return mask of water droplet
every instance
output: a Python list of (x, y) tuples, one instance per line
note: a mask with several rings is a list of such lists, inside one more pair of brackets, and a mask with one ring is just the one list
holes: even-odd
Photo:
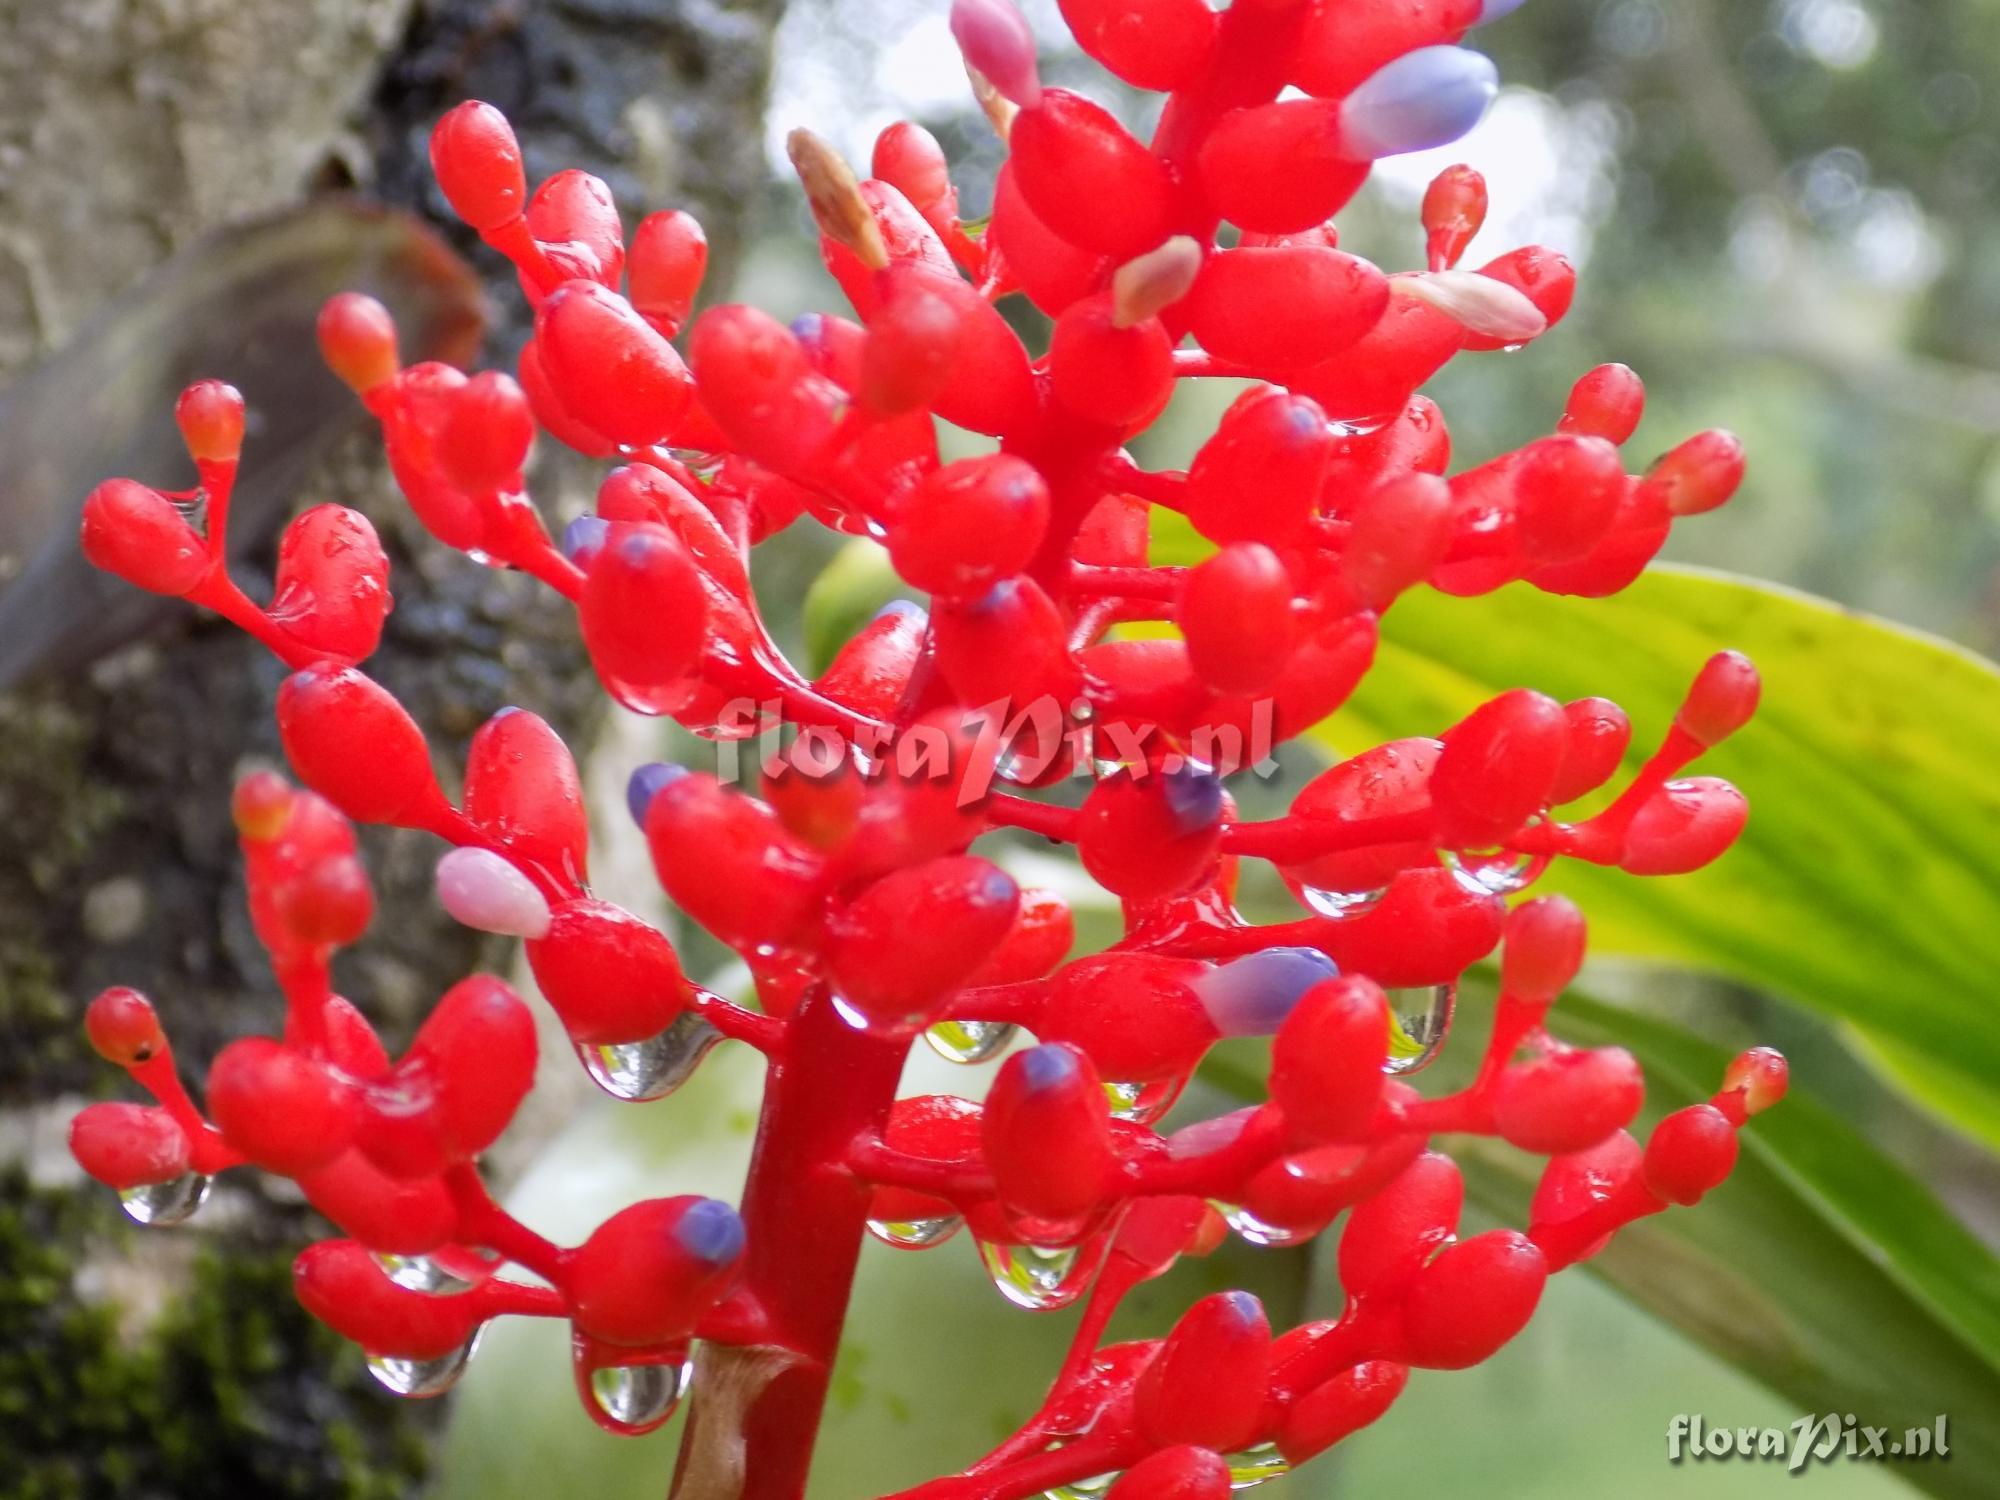
[(967, 1065), (976, 1065), (990, 1060), (1011, 1042), (1017, 1031), (1016, 1024), (1005, 1022), (947, 1020), (933, 1025), (923, 1034), (932, 1050), (949, 1062)]
[(603, 1365), (590, 1368), (584, 1378), (593, 1419), (605, 1430), (621, 1436), (639, 1436), (657, 1429), (672, 1416), (689, 1387), (693, 1362), (682, 1353), (657, 1362)]
[(1258, 1247), (1282, 1249), (1302, 1244), (1312, 1238), (1315, 1231), (1311, 1229), (1288, 1229), (1266, 1223), (1244, 1208), (1216, 1202), (1215, 1207), (1222, 1213), (1230, 1228), (1247, 1243)]
[(399, 1396), (420, 1399), (441, 1395), (455, 1385), (469, 1364), (483, 1331), (483, 1324), (465, 1344), (443, 1355), (432, 1358), (418, 1359), (370, 1354), (366, 1363), (370, 1374), (386, 1389)]
[(1230, 1487), (1232, 1491), (1247, 1490), (1287, 1474), (1291, 1466), (1279, 1451), (1275, 1443), (1265, 1442), (1223, 1457), (1230, 1472)]
[(687, 1010), (657, 1035), (640, 1041), (608, 1044), (578, 1043), (576, 1052), (593, 1081), (609, 1095), (624, 1101), (646, 1101), (666, 1097), (685, 1083), (708, 1052), (722, 1039), (720, 1033), (700, 1014)]
[(1394, 1076), (1419, 1071), (1435, 1059), (1447, 1039), (1455, 1009), (1456, 983), (1388, 991), (1393, 1024), (1384, 1071)]
[(1187, 1075), (1143, 1082), (1123, 1082), (1107, 1081), (1102, 1086), (1109, 1102), (1111, 1115), (1115, 1118), (1148, 1125), (1163, 1116), (1178, 1099), (1186, 1085)]
[(1385, 892), (1386, 886), (1363, 891), (1338, 891), (1301, 885), (1297, 892), (1306, 906), (1319, 915), (1334, 918), (1348, 917), (1373, 906)]
[(124, 1212), (137, 1223), (153, 1227), (167, 1227), (186, 1222), (202, 1205), (208, 1196), (212, 1179), (206, 1175), (190, 1172), (166, 1182), (140, 1185), (121, 1190), (119, 1196)]
[[(446, 1264), (444, 1259), (430, 1254), (404, 1255), (376, 1252), (373, 1257), (397, 1286), (429, 1295), (449, 1296), (464, 1293), (485, 1280), (491, 1266), (482, 1257), (468, 1252), (455, 1266)], [(467, 1264), (474, 1260), (481, 1264)]]
[(997, 1290), (1014, 1304), (1033, 1311), (1056, 1310), (1073, 1304), (1093, 1282), (1109, 1249), (1110, 1235), (1100, 1232), (1078, 1244), (1059, 1247), (1025, 1244), (1002, 1245), (980, 1241), (980, 1256)]
[(1546, 855), (1514, 855), (1504, 851), (1469, 852), (1444, 851), (1443, 862), (1463, 888), (1475, 894), (1490, 895), (1508, 895), (1526, 888), (1545, 871), (1551, 859)]
[(1045, 1492), (1044, 1500), (1095, 1500), (1105, 1494), (1122, 1475), (1122, 1471), (1114, 1470), (1052, 1488)]
[(963, 1217), (954, 1214), (924, 1219), (901, 1221), (867, 1220), (867, 1229), (879, 1240), (894, 1247), (904, 1249), (927, 1249), (945, 1242), (964, 1224)]

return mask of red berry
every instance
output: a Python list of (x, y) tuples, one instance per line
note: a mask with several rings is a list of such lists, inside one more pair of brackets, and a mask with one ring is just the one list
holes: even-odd
[(430, 157), (434, 174), (453, 209), (467, 224), (482, 231), (496, 230), (522, 215), (528, 193), (520, 152), (511, 126), (499, 110), (480, 101), (466, 101), (445, 114), (434, 128), (430, 140)]
[(1698, 433), (1667, 453), (1652, 466), (1645, 479), (1646, 486), (1658, 494), (1670, 515), (1679, 516), (1697, 515), (1726, 503), (1741, 483), (1746, 463), (1742, 444), (1733, 434), (1717, 429)]
[(1353, 1366), (1296, 1399), (1289, 1408), (1277, 1439), (1280, 1451), (1296, 1467), (1383, 1416), (1402, 1392), (1408, 1380), (1408, 1366), (1373, 1359)]
[(1003, 1201), (1013, 1210), (1046, 1221), (1066, 1222), (1095, 1208), (1108, 1182), (1114, 1161), (1105, 1096), (1090, 1058), (1068, 1044), (1047, 1043), (1011, 1055), (997, 1074), (983, 1114), (983, 1139), (986, 1157)]
[(208, 1106), (222, 1134), (257, 1165), (286, 1176), (296, 1176), (327, 1165), (349, 1148), (359, 1122), (359, 1106), (351, 1087), (305, 1054), (264, 1037), (244, 1037), (224, 1048), (211, 1065), (207, 1089)]
[(872, 1025), (888, 1030), (917, 1028), (932, 1019), (937, 1006), (992, 954), (1014, 923), (1020, 895), (1013, 881), (988, 861), (973, 856), (951, 856), (901, 870), (877, 881), (829, 920), (826, 960), (844, 1000)]
[(1517, 1231), (1501, 1229), (1485, 1232), (1446, 1248), (1417, 1275), (1404, 1298), (1404, 1344), (1410, 1364), (1430, 1369), (1463, 1369), (1491, 1356), (1525, 1326), (1539, 1299), (1549, 1271), (1539, 1247)]
[(1380, 270), (1365, 260), (1320, 245), (1289, 244), (1225, 250), (1209, 255), (1182, 308), (1192, 331), (1205, 350), (1260, 373), (1317, 365), (1356, 343), (1379, 319), (1388, 306), (1389, 283)]
[(294, 1261), (294, 1290), (301, 1304), (319, 1320), (375, 1355), (415, 1359), (435, 1359), (459, 1349), (471, 1338), (483, 1315), (475, 1298), (431, 1296), (398, 1286), (364, 1246), (351, 1241), (324, 1241), (310, 1246)]
[(1642, 805), (1629, 826), (1619, 864), (1627, 872), (1640, 875), (1682, 874), (1701, 868), (1718, 858), (1738, 838), (1748, 818), (1748, 806), (1741, 792), (1730, 783), (1710, 776), (1668, 782)]
[(1201, 1299), (1182, 1315), (1140, 1377), (1134, 1395), (1134, 1415), (1140, 1430), (1155, 1442), (1197, 1444), (1213, 1450), (1230, 1451), (1249, 1444), (1258, 1433), (1266, 1397), (1271, 1357), (1271, 1330), (1262, 1305), (1249, 1292), (1224, 1291)]
[(559, 904), (553, 910), (547, 934), (526, 944), (526, 954), (542, 993), (561, 1018), (570, 1037), (579, 1043), (606, 1044), (648, 1039), (666, 1028), (687, 1004), (691, 995), (670, 942), (656, 929), (610, 903), (588, 898)]
[(1355, 1206), (1341, 1235), (1338, 1264), (1341, 1286), (1349, 1297), (1396, 1296), (1419, 1274), (1435, 1252), (1450, 1241), (1457, 1227), (1465, 1192), (1460, 1171), (1452, 1159), (1432, 1151), (1419, 1156), (1378, 1193)]
[(357, 662), (374, 653), (391, 606), (388, 559), (372, 524), (361, 513), (332, 503), (311, 508), (288, 525), (280, 542), (275, 592), (269, 613), (294, 639), (327, 656)]
[(463, 802), (468, 819), (504, 846), (514, 861), (565, 883), (581, 885), (587, 878), (588, 820), (577, 769), (570, 752), (546, 721), (523, 709), (508, 707), (491, 717), (473, 736), (467, 754)]
[(1599, 437), (1615, 444), (1622, 444), (1631, 436), (1643, 415), (1645, 396), (1643, 382), (1628, 366), (1613, 363), (1597, 366), (1580, 377), (1571, 390), (1558, 431)]
[(525, 215), (529, 231), (540, 244), (545, 254), (568, 275), (589, 278), (615, 290), (624, 268), (623, 232), (616, 204), (608, 186), (596, 176), (574, 169), (565, 169), (541, 183), (529, 201)]
[(1217, 692), (1250, 694), (1265, 690), (1275, 682), (1296, 646), (1301, 629), (1291, 576), (1277, 554), (1259, 542), (1230, 544), (1190, 571), (1185, 580), (1176, 613), (1193, 670)]
[(1260, 541), (1279, 548), (1296, 540), (1309, 521), (1333, 451), (1334, 439), (1322, 411), (1313, 401), (1270, 386), (1249, 391), (1226, 412), (1212, 437), (1200, 449), (1189, 472), (1188, 515), (1197, 530), (1214, 542)]
[(606, 688), (630, 709), (645, 713), (671, 712), (684, 705), (693, 686), (692, 677), (705, 645), (710, 600), (687, 550), (667, 527), (651, 523), (621, 523), (609, 542), (592, 561), (579, 603), (579, 624), (593, 664)]
[(743, 1224), (732, 1207), (715, 1199), (687, 1196), (636, 1203), (605, 1220), (571, 1256), (563, 1282), (577, 1328), (608, 1343), (643, 1346), (686, 1339), (698, 1317), (727, 1292), (738, 1274), (744, 1243)]
[(1339, 105), (1330, 101), (1298, 98), (1244, 108), (1225, 115), (1200, 148), (1196, 163), (1200, 181), (1208, 200), (1224, 218), (1246, 230), (1288, 235), (1311, 229), (1332, 217), (1357, 191), (1368, 175), (1368, 163), (1344, 155), (1338, 138)]
[(1733, 1168), (1739, 1149), (1735, 1130), (1723, 1112), (1710, 1104), (1697, 1104), (1675, 1112), (1662, 1119), (1645, 1146), (1643, 1173), (1648, 1190), (1671, 1203), (1691, 1206), (1724, 1181)]
[(1121, 322), (1109, 292), (1073, 303), (1058, 317), (1050, 346), (1049, 365), (1052, 388), (1058, 401), (1082, 418), (1124, 431), (1149, 421), (1164, 404), (1174, 388), (1172, 341), (1158, 319), (1150, 316), (1128, 326)]
[(1521, 1149), (1553, 1155), (1587, 1150), (1632, 1121), (1644, 1098), (1644, 1080), (1636, 1060), (1622, 1048), (1564, 1049), (1503, 1069), (1493, 1095), (1495, 1125), (1502, 1138)]
[(1060, 0), (1061, 12), (1080, 49), (1124, 81), (1142, 89), (1169, 91), (1190, 81), (1208, 58), (1217, 30), (1217, 16), (1203, 0)]
[(204, 380), (189, 386), (181, 394), (175, 406), (175, 419), (191, 457), (199, 461), (222, 463), (234, 462), (240, 455), (244, 431), (244, 399), (236, 388), (218, 380)]
[(1210, 871), (1219, 851), (1223, 810), (1221, 782), (1211, 773), (1189, 765), (1169, 772), (1124, 769), (1099, 781), (1085, 800), (1078, 828), (1077, 849), (1086, 869), (1102, 885), (1129, 900), (1156, 900), (1182, 893), (1198, 883)]
[(85, 556), (93, 565), (150, 592), (182, 596), (197, 586), (209, 572), (211, 562), (206, 543), (165, 495), (129, 479), (111, 479), (94, 488), (83, 506), (80, 541)]
[(647, 215), (634, 230), (627, 266), (627, 293), (633, 308), (667, 338), (675, 335), (686, 321), (705, 273), (708, 249), (704, 231), (692, 216), (678, 209)]
[(278, 691), (277, 716), (280, 735), (289, 762), (303, 781), (356, 821), (407, 825), (424, 823), (450, 811), (432, 771), (428, 745), (414, 721), (387, 691), (353, 667), (320, 666), (292, 674)]
[(1489, 701), (1447, 732), (1429, 786), (1431, 800), (1438, 813), (1441, 836), (1452, 847), (1480, 849), (1512, 834), (1550, 802), (1568, 744), (1569, 726), (1563, 705), (1545, 695), (1518, 688)]
[(101, 1057), (119, 1067), (130, 1068), (149, 1061), (168, 1045), (152, 1003), (138, 991), (124, 987), (113, 987), (100, 992), (86, 1008), (85, 1024), (90, 1043)]
[[(1622, 1130), (1584, 1151), (1552, 1157), (1543, 1172), (1530, 1205), (1530, 1223), (1537, 1227), (1564, 1223), (1619, 1196), (1640, 1174), (1644, 1152), (1636, 1140)], [(1592, 1254), (1610, 1240), (1608, 1234), (1584, 1253)]]
[(1295, 1140), (1314, 1143), (1363, 1139), (1383, 1094), (1383, 1062), (1388, 1048), (1390, 1014), (1386, 996), (1374, 980), (1352, 973), (1320, 983), (1307, 992), (1281, 1026), (1273, 1045), (1269, 1087), (1272, 1101), (1283, 1110), (1287, 1129)]
[(374, 914), (374, 896), (367, 872), (359, 859), (347, 854), (316, 860), (300, 874), (274, 887), (273, 896), (276, 913), (298, 942), (312, 946), (346, 946), (355, 943), (366, 930)]
[(946, 597), (968, 599), (984, 594), (997, 583), (1022, 571), (1038, 549), (1048, 522), (1050, 501), (1047, 485), (1033, 466), (1008, 454), (963, 459), (935, 471), (899, 499), (886, 539), (896, 571), (913, 586)]
[(1232, 1491), (1231, 1472), (1223, 1457), (1208, 1449), (1186, 1444), (1154, 1451), (1128, 1471), (1107, 1491), (1107, 1500), (1226, 1500)]
[(693, 382), (677, 351), (622, 298), (594, 281), (566, 281), (547, 297), (537, 312), (535, 342), (538, 360), (565, 412), (615, 442), (642, 447), (672, 436), (692, 400)]
[(1191, 985), (1206, 969), (1196, 961), (1136, 953), (1101, 953), (1067, 964), (1054, 975), (1050, 994), (1035, 1030), (1044, 1040), (1069, 1043), (1088, 1055), (1103, 1077), (1120, 1082), (1146, 1083), (1186, 1076), (1219, 1036)]
[(119, 1191), (171, 1181), (189, 1170), (190, 1146), (183, 1130), (166, 1111), (150, 1106), (119, 1102), (90, 1104), (71, 1121), (68, 1145), (73, 1156), (90, 1176)]
[(711, 776), (694, 772), (668, 784), (651, 799), (644, 825), (655, 868), (667, 893), (717, 938), (740, 947), (787, 946), (804, 939), (818, 916), (826, 865), (818, 853), (783, 827), (767, 806), (722, 786)]
[(1535, 898), (1515, 908), (1507, 918), (1501, 980), (1503, 992), (1512, 998), (1533, 1003), (1552, 1002), (1574, 978), (1584, 957), (1586, 931), (1583, 913), (1567, 898), (1559, 895)]
[(1714, 746), (1730, 736), (1753, 716), (1760, 698), (1761, 680), (1755, 665), (1739, 651), (1723, 651), (1711, 657), (1698, 674), (1676, 716), (1675, 726), (1705, 748)]
[(1484, 223), (1488, 206), (1487, 186), (1482, 174), (1463, 164), (1446, 168), (1428, 186), (1421, 207), (1421, 217), (1426, 233), (1426, 252), (1431, 271), (1454, 268), (1471, 240)]
[(1014, 122), (1009, 142), (1014, 175), (1029, 206), (1053, 232), (1081, 248), (1124, 260), (1156, 247), (1169, 233), (1175, 189), (1167, 167), (1103, 108), (1065, 89), (1046, 89), (1033, 107), (1025, 108)]
[(1564, 708), (1570, 731), (1559, 774), (1549, 800), (1556, 806), (1574, 800), (1601, 786), (1619, 767), (1631, 738), (1630, 720), (1618, 705), (1606, 699), (1593, 697), (1571, 701)]
[(1787, 1061), (1782, 1054), (1767, 1046), (1748, 1049), (1732, 1061), (1725, 1073), (1723, 1087), (1725, 1091), (1742, 1091), (1745, 1115), (1757, 1115), (1779, 1102), (1788, 1090), (1789, 1072)]
[(434, 449), (440, 470), (451, 483), (470, 494), (483, 495), (520, 487), (520, 474), (534, 435), (534, 419), (522, 388), (504, 372), (488, 371), (475, 375), (450, 395)]

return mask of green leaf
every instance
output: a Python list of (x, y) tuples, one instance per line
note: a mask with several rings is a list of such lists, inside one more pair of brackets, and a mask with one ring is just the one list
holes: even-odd
[(814, 579), (804, 597), (801, 618), (809, 670), (814, 676), (826, 670), (839, 648), (891, 599), (908, 593), (891, 566), (886, 549), (868, 538), (856, 537), (844, 543)]
[[(1860, 1422), (1901, 1431), (1948, 1415), (1951, 1461), (1896, 1464), (1892, 1472), (1929, 1493), (1949, 1497), (1986, 1495), (2000, 1459), (2000, 1263), (1921, 1183), (1828, 1108), (1798, 1089), (1740, 1133), (1741, 1157), (1729, 1182), (1692, 1209), (1672, 1209), (1625, 1230), (1587, 1267), (1632, 1300), (1796, 1404), (1798, 1413), (1853, 1412)], [(1624, 1045), (1640, 1059), (1648, 1080), (1648, 1119), (1709, 1096), (1730, 1056), (1679, 1027), (1572, 993), (1559, 1004), (1553, 1029), (1579, 1045)], [(1475, 1199), (1507, 1223), (1523, 1224), (1541, 1161), (1488, 1139), (1455, 1138), (1450, 1145)], [(1246, 1098), (1262, 1096), (1260, 1060), (1224, 1053), (1208, 1081)], [(1442, 1088), (1465, 1080), (1478, 1058), (1462, 1045), (1448, 1049), (1431, 1074)], [(1460, 1037), (1483, 1035), (1488, 1002), (1468, 985), (1457, 1027)]]
[(1753, 811), (1743, 839), (1720, 862), (1695, 874), (1658, 880), (1562, 861), (1545, 882), (1576, 897), (1590, 916), (1593, 951), (1673, 961), (1760, 986), (1850, 1023), (1903, 1087), (1931, 1110), (1990, 1145), (2000, 1146), (2000, 1007), (1993, 1000), (2000, 959), (2000, 668), (1945, 642), (1787, 590), (1706, 572), (1658, 567), (1611, 600), (1562, 599), (1519, 585), (1476, 600), (1413, 592), (1386, 615), (1378, 661), (1348, 706), (1315, 733), (1345, 753), (1392, 737), (1436, 733), (1500, 690), (1527, 685), (1567, 699), (1596, 694), (1618, 700), (1635, 722), (1634, 764), (1659, 739), (1689, 681), (1713, 651), (1742, 649), (1765, 675), (1764, 703), (1755, 721), (1699, 764), (1742, 787)]

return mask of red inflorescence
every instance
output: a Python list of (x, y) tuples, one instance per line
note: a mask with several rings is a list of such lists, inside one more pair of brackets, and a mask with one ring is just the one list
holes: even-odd
[[(514, 375), (399, 363), (387, 313), (346, 293), (320, 319), (322, 353), (381, 424), (393, 473), (420, 520), (447, 546), (532, 575), (576, 604), (584, 646), (613, 699), (718, 739), (787, 728), (795, 738), (750, 790), (666, 763), (637, 767), (627, 797), (668, 895), (749, 964), (754, 1004), (692, 984), (664, 934), (591, 893), (578, 768), (542, 719), (506, 708), (475, 735), (455, 803), (422, 730), (363, 669), (391, 604), (385, 555), (361, 515), (321, 505), (288, 528), (269, 605), (247, 598), (223, 565), (244, 398), (215, 381), (191, 386), (176, 411), (200, 484), (183, 494), (112, 478), (83, 507), (86, 554), (136, 584), (219, 610), (289, 666), (276, 714), (298, 786), (258, 772), (235, 791), (252, 916), (285, 997), (279, 1035), (238, 1040), (215, 1058), (198, 1108), (148, 1001), (114, 988), (89, 1006), (90, 1040), (156, 1101), (91, 1105), (73, 1128), (76, 1156), (148, 1223), (193, 1213), (214, 1174), (249, 1163), (293, 1178), (340, 1233), (299, 1257), (298, 1295), (406, 1396), (447, 1388), (494, 1315), (564, 1318), (590, 1415), (620, 1434), (657, 1428), (687, 1385), (694, 1341), (755, 1357), (722, 1379), (713, 1421), (743, 1423), (713, 1494), (800, 1495), (860, 1244), (929, 1248), (968, 1224), (998, 1289), (1029, 1308), (1089, 1300), (1072, 1352), (1041, 1409), (987, 1457), (910, 1495), (1006, 1500), (1121, 1471), (1116, 1496), (1213, 1498), (1309, 1458), (1385, 1414), (1413, 1367), (1459, 1368), (1492, 1356), (1530, 1317), (1549, 1273), (1596, 1253), (1622, 1225), (1711, 1191), (1730, 1171), (1741, 1125), (1784, 1094), (1784, 1059), (1763, 1048), (1738, 1058), (1716, 1093), (1634, 1139), (1644, 1083), (1629, 1053), (1563, 1044), (1545, 1022), (1584, 958), (1583, 915), (1559, 895), (1508, 903), (1560, 858), (1661, 875), (1722, 854), (1746, 815), (1732, 786), (1682, 772), (1754, 712), (1757, 673), (1734, 652), (1706, 663), (1655, 750), (1626, 770), (1632, 726), (1614, 703), (1511, 690), (1426, 737), (1369, 747), (1313, 779), (1282, 818), (1244, 821), (1226, 784), (1341, 704), (1369, 668), (1381, 615), (1409, 588), (1609, 594), (1635, 579), (1678, 519), (1726, 501), (1743, 468), (1733, 437), (1704, 432), (1635, 476), (1619, 455), (1644, 406), (1638, 376), (1608, 364), (1581, 377), (1553, 433), (1453, 475), (1445, 417), (1417, 389), (1454, 354), (1527, 343), (1567, 312), (1575, 278), (1563, 256), (1533, 245), (1461, 270), (1487, 209), (1479, 174), (1453, 166), (1423, 199), (1426, 268), (1388, 273), (1340, 249), (1330, 220), (1380, 155), (1440, 145), (1473, 125), (1496, 87), (1490, 63), (1455, 44), (1492, 1), (1064, 0), (1079, 45), (1128, 83), (1169, 93), (1150, 145), (1089, 99), (1039, 81), (1033, 36), (1007, 0), (956, 0), (951, 17), (988, 117), (1011, 145), (986, 226), (965, 219), (937, 142), (912, 123), (883, 132), (866, 182), (811, 134), (790, 140), (830, 270), (855, 311), (780, 324), (748, 307), (713, 306), (688, 325), (707, 259), (701, 227), (678, 210), (645, 218), (628, 243), (603, 183), (566, 171), (530, 191), (510, 126), (491, 105), (464, 103), (437, 123), (431, 157), (447, 200), (515, 269), (537, 319)], [(349, 819), (424, 829), (447, 843), (437, 893), (459, 922), (524, 939), (535, 978), (594, 1080), (619, 1099), (660, 1098), (726, 1038), (768, 1056), (767, 1099), (742, 1207), (686, 1196), (629, 1205), (574, 1248), (550, 1243), (489, 1198), (477, 1166), (532, 1084), (537, 1030), (526, 1001), (490, 976), (454, 985), (399, 1059), (330, 983), (332, 952), (362, 936), (374, 906)], [(803, 519), (878, 541), (927, 606), (891, 604), (812, 681), (771, 642), (750, 580), (753, 547)], [(1162, 1339), (1099, 1347), (1120, 1297), (1231, 1230), (1259, 1245), (1300, 1243), (1341, 1218), (1339, 1316), (1276, 1332), (1247, 1293), (1205, 1298)], [(1464, 1185), (1434, 1136), (1486, 1134), (1548, 1159), (1526, 1226), (1457, 1237)], [(1123, 908), (1123, 939), (1078, 957), (1066, 902), (1008, 875), (1001, 832), (1065, 841)], [(1269, 1101), (1163, 1134), (1157, 1126), (1211, 1046), (1271, 1037)], [(1426, 1098), (1406, 1081), (1443, 1043), (1460, 974), (1499, 952), (1499, 997), (1481, 1062), (1463, 1090)], [(1189, 378), (1249, 381), (1185, 472), (1147, 471), (1125, 449)], [(619, 465), (557, 542), (522, 477), (538, 434)], [(986, 1099), (895, 1096), (913, 1037), (966, 1064), (1002, 1055)], [(1247, 922), (1233, 900), (1243, 858), (1273, 864), (1303, 908), (1292, 921)], [(1154, 566), (1149, 531), (1163, 517), (1215, 545), (1196, 567)], [(1033, 356), (994, 305), (1017, 291), (1054, 320), (1045, 355)], [(997, 439), (997, 453), (942, 462), (937, 420)], [(1559, 810), (1621, 778), (1588, 817)]]

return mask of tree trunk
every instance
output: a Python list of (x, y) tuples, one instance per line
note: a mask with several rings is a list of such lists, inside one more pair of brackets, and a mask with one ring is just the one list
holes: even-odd
[[(80, 1094), (108, 1092), (118, 1081), (82, 1044), (81, 1005), (101, 985), (129, 982), (151, 994), (190, 1071), (233, 1034), (277, 1030), (282, 1009), (247, 924), (227, 807), (230, 782), (246, 763), (279, 760), (270, 710), (281, 671), (244, 638), (175, 604), (141, 640), (81, 668), (23, 684), (0, 701), (0, 1389), (37, 1392), (31, 1413), (0, 1402), (1, 1495), (404, 1495), (423, 1462), (406, 1407), (392, 1413), (291, 1300), (285, 1264), (316, 1223), (283, 1190), (239, 1173), (185, 1231), (123, 1236), (104, 1194), (70, 1168), (62, 1137)], [(445, 217), (425, 162), (429, 124), (459, 98), (486, 97), (515, 119), (534, 175), (577, 165), (607, 178), (631, 222), (655, 206), (689, 207), (709, 230), (717, 281), (727, 277), (764, 172), (761, 127), (775, 0), (97, 0), (85, 6), (10, 6), (0, 16), (0, 371), (17, 371), (60, 347), (109, 296), (218, 224), (283, 209), (316, 191), (349, 186), (432, 217), (483, 273), (493, 314), (487, 357), (508, 362), (526, 330), (511, 274)], [(566, 609), (518, 576), (481, 570), (420, 534), (358, 427), (310, 470), (298, 501), (341, 500), (371, 515), (391, 552), (396, 609), (370, 667), (429, 730), (449, 785), (471, 730), (509, 701), (534, 706), (581, 749), (599, 698)], [(339, 982), (397, 1044), (447, 983), (500, 956), (489, 941), (445, 921), (429, 895), (430, 842), (375, 830), (367, 838), (380, 915)], [(74, 508), (48, 520), (0, 511), (0, 596), (45, 536), (74, 533)], [(536, 479), (545, 502), (577, 489), (577, 473), (554, 461)], [(50, 662), (79, 622), (54, 613), (41, 623)], [(151, 480), (174, 484), (185, 463), (163, 447)], [(41, 455), (0, 450), (1, 473), (26, 473)], [(260, 463), (253, 430), (245, 475)]]

